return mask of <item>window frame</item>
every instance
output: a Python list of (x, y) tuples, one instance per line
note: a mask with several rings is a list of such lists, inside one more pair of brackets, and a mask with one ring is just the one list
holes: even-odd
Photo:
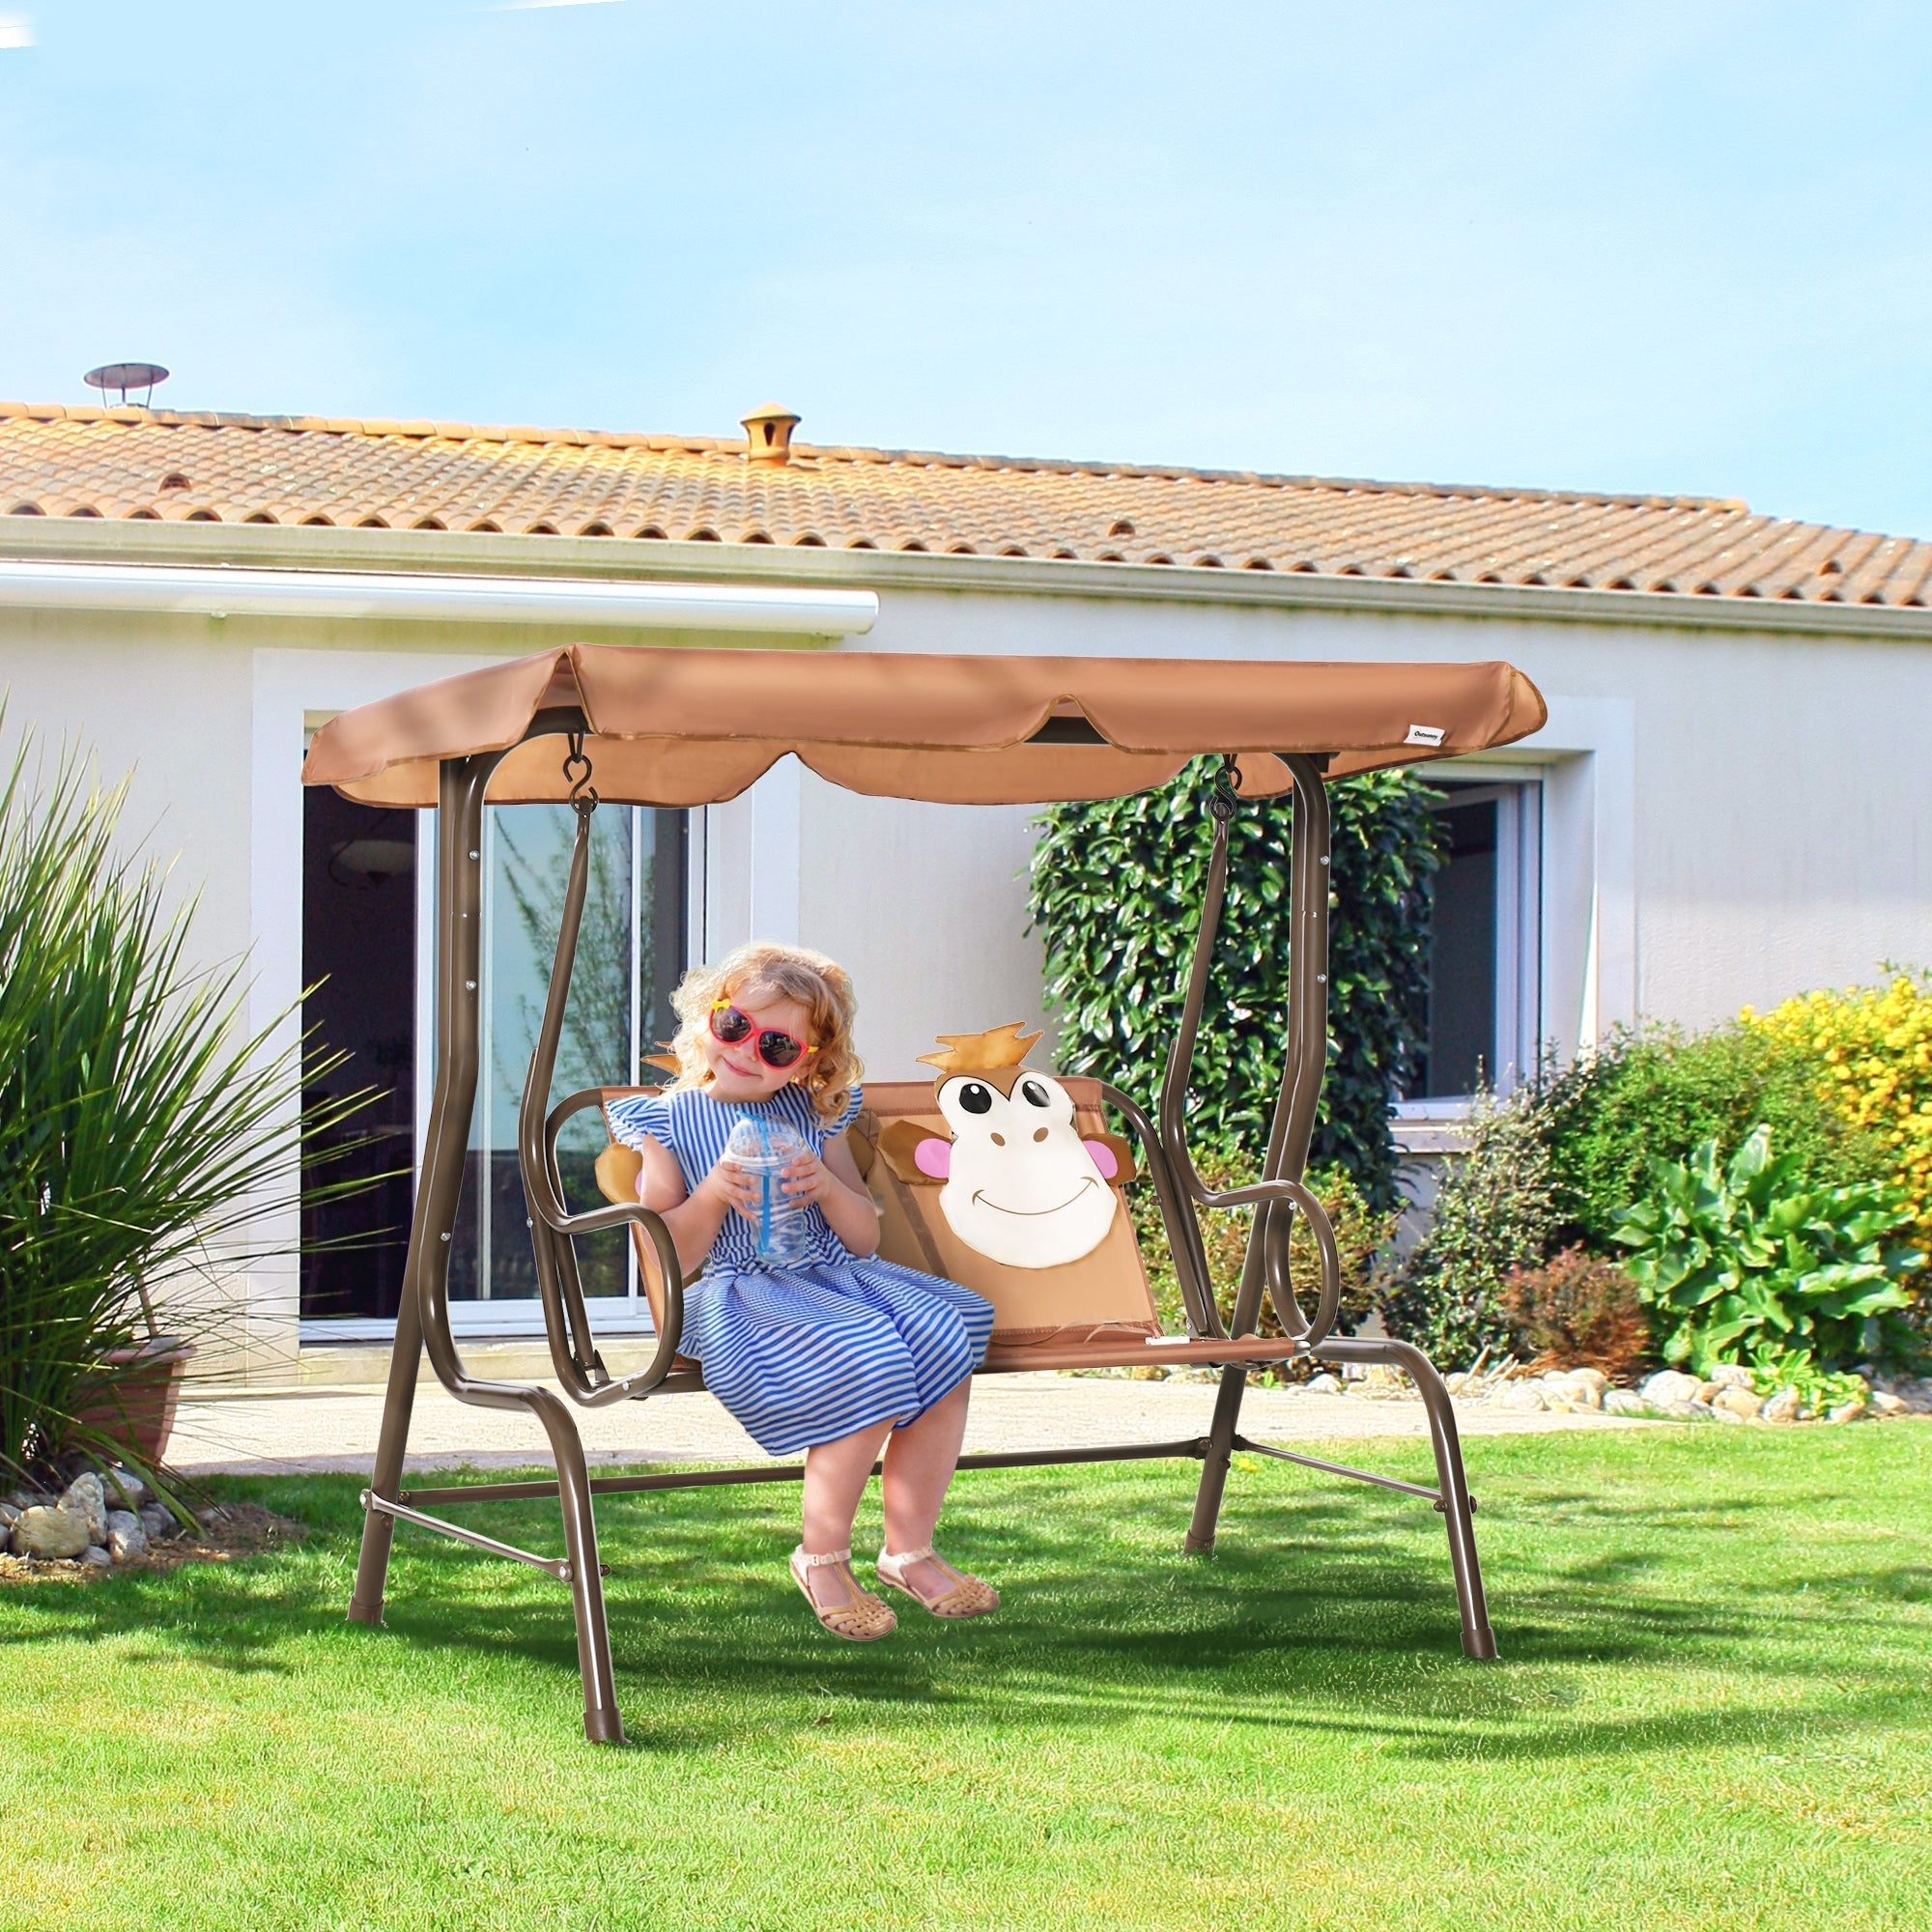
[[(1541, 767), (1519, 765), (1489, 766), (1456, 763), (1438, 768), (1426, 776), (1448, 807), (1494, 803), (1496, 810), (1494, 940), (1495, 974), (1491, 1035), (1495, 1065), (1488, 1069), (1494, 1091), (1505, 1095), (1533, 1074), (1542, 1053), (1546, 963), (1544, 952), (1545, 894), (1546, 774)], [(1391, 1102), (1391, 1115), (1397, 1122), (1457, 1119), (1467, 1115), (1475, 1095), (1466, 1093), (1400, 1098)]]

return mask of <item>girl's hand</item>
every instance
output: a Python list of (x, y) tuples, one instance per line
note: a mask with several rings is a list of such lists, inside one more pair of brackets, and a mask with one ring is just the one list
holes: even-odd
[(786, 1195), (794, 1200), (822, 1205), (841, 1184), (819, 1155), (807, 1151), (789, 1163), (782, 1172), (782, 1187)]
[(754, 1179), (722, 1154), (699, 1185), (698, 1192), (710, 1195), (713, 1200), (752, 1221), (758, 1219), (758, 1185)]

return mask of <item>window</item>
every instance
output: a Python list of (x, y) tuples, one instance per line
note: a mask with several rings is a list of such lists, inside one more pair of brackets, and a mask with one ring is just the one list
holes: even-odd
[(1445, 862), (1435, 875), (1428, 990), (1422, 1027), (1424, 1045), (1405, 1097), (1406, 1113), (1428, 1111), (1422, 1104), (1467, 1097), (1485, 1081), (1505, 1093), (1535, 1064), (1540, 1033), (1541, 782), (1451, 781), (1437, 781), (1445, 838)]

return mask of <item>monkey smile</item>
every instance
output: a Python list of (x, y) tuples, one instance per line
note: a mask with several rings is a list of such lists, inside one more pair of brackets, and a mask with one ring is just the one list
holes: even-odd
[(1033, 1218), (1060, 1212), (1078, 1200), (1090, 1188), (1101, 1184), (1090, 1177), (1084, 1179), (1074, 1195), (1052, 1208), (1037, 1210), (1024, 1210), (1006, 1208), (990, 1200), (982, 1190), (976, 1190), (970, 1199), (977, 1205), (983, 1205), (1005, 1214)]

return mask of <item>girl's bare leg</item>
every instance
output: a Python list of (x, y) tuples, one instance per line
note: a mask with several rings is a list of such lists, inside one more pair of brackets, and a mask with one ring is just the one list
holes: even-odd
[[(803, 1489), (803, 1547), (808, 1555), (832, 1553), (849, 1547), (854, 1519), (872, 1467), (894, 1425), (889, 1418), (847, 1436), (808, 1449)], [(815, 1604), (834, 1606), (847, 1601), (845, 1584), (836, 1570), (829, 1566), (807, 1571)]]
[[(892, 1432), (886, 1458), (883, 1482), (886, 1551), (895, 1554), (926, 1547), (932, 1543), (937, 1520), (959, 1458), (967, 1417), (971, 1384), (968, 1378), (913, 1422)], [(943, 1591), (949, 1583), (944, 1574), (928, 1563), (910, 1565), (906, 1577), (927, 1591)]]

